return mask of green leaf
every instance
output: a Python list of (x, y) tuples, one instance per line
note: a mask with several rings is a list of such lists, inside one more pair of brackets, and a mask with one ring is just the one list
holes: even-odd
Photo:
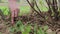
[(47, 24), (46, 26), (43, 27), (45, 31), (46, 30), (48, 29), (48, 28)]
[(23, 32), (21, 33), (24, 34), (29, 34), (29, 33), (31, 30), (31, 25), (26, 25)]
[(19, 16), (26, 15), (24, 14), (29, 14), (30, 12), (30, 6), (22, 6), (21, 5), (20, 10)]
[(0, 8), (2, 11), (4, 15), (9, 15), (9, 11), (8, 7), (2, 6), (0, 6)]
[(49, 9), (47, 4), (45, 0), (39, 0), (40, 4), (39, 6), (40, 10), (44, 12), (48, 11), (48, 9)]
[(10, 32), (14, 32), (15, 30), (15, 28), (11, 27), (9, 28)]
[(45, 34), (45, 33), (42, 29), (42, 27), (40, 27), (37, 32), (39, 34)]
[(22, 33), (24, 30), (24, 25), (23, 25), (21, 27), (20, 25), (19, 31), (20, 29)]
[(20, 21), (17, 21), (16, 26), (16, 27), (21, 26), (24, 24)]
[(25, 28), (27, 32), (30, 32), (31, 30), (31, 25), (27, 25)]
[(24, 26), (22, 22), (21, 21), (17, 21), (16, 25), (16, 29), (19, 31), (22, 30), (20, 31), (24, 31)]
[(4, 11), (4, 15), (9, 15), (9, 12), (8, 8), (5, 8)]
[(2, 34), (2, 32), (0, 32), (0, 34)]
[(38, 33), (36, 32), (37, 30), (37, 24), (34, 24), (34, 34)]

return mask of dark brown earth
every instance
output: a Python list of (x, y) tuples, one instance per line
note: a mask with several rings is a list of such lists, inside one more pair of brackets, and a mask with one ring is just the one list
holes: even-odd
[[(42, 26), (46, 25), (50, 26), (49, 27), (47, 31), (48, 34), (52, 34), (54, 32), (56, 33), (54, 34), (58, 33), (59, 34), (60, 32), (60, 23), (59, 25), (60, 21), (54, 21), (58, 23), (54, 24), (56, 23), (50, 23), (51, 21), (50, 18), (46, 20), (45, 20), (35, 13), (32, 14), (28, 15), (25, 15), (17, 17), (16, 21), (20, 20), (24, 23), (22, 24), (26, 24), (28, 22), (33, 23), (31, 24), (37, 23), (37, 24)], [(9, 29), (8, 31), (9, 27), (11, 27), (12, 24), (11, 23), (10, 18), (9, 20), (10, 16), (9, 18), (5, 20), (1, 19), (2, 17), (1, 15), (0, 18), (0, 32), (2, 32), (2, 34), (10, 34)], [(17, 32), (17, 34), (21, 33), (19, 32)], [(49, 20), (50, 22), (48, 22)], [(43, 14), (42, 13), (42, 15), (43, 15)], [(5, 18), (6, 18), (6, 17), (5, 16)]]

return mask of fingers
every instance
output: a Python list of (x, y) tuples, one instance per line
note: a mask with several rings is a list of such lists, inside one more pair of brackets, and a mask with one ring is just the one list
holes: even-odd
[(11, 11), (11, 17), (14, 17), (14, 11)]
[(13, 17), (18, 17), (18, 15), (19, 9), (15, 9), (17, 10), (11, 11), (11, 23), (13, 24), (14, 23), (14, 19), (16, 18)]
[(16, 9), (15, 12), (15, 17), (19, 17), (18, 16), (19, 9)]
[(12, 24), (14, 24), (14, 18), (12, 18), (11, 21)]
[(15, 14), (14, 18), (15, 17), (19, 16), (18, 15), (18, 11), (16, 9)]
[(14, 11), (12, 11), (11, 14), (11, 22), (13, 25), (14, 21)]

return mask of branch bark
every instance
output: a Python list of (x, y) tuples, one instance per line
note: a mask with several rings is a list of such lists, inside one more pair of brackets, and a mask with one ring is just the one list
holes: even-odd
[(45, 18), (40, 14), (42, 13), (40, 13), (33, 7), (29, 1), (30, 0), (27, 0), (27, 1), (33, 10), (43, 18)]

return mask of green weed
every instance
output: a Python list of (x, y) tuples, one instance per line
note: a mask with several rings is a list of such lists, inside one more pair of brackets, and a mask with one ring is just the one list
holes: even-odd
[(2, 32), (0, 32), (0, 34), (2, 34)]
[(14, 33), (15, 32), (19, 32), (19, 31), (23, 34), (29, 34), (29, 33), (31, 30), (31, 25), (30, 24), (24, 25), (23, 24), (21, 21), (18, 21), (14, 26), (10, 28), (10, 32)]
[(45, 32), (48, 28), (48, 26), (44, 26), (43, 28), (41, 27), (39, 27), (38, 31), (37, 29), (37, 34), (48, 34)]

